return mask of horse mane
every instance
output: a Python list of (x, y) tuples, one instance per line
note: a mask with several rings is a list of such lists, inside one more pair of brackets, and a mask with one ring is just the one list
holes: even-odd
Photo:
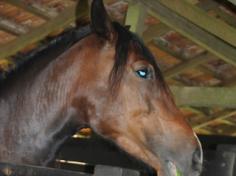
[[(70, 29), (64, 32), (60, 35), (55, 38), (51, 39), (46, 39), (42, 45), (28, 53), (24, 54), (18, 54), (14, 59), (17, 64), (16, 68), (9, 71), (4, 77), (0, 74), (0, 86), (8, 81), (12, 81), (16, 80), (18, 76), (24, 75), (26, 78), (24, 79), (29, 79), (31, 73), (34, 68), (38, 71), (42, 69), (53, 60), (55, 59), (67, 49), (80, 40), (92, 33), (90, 25), (78, 29), (74, 28)], [(114, 89), (118, 88), (124, 72), (128, 58), (128, 54), (132, 51), (141, 56), (141, 58), (149, 62), (153, 67), (155, 72), (155, 76), (159, 87), (165, 87), (164, 80), (159, 67), (156, 62), (154, 57), (149, 50), (143, 43), (139, 38), (139, 37), (118, 23), (113, 21), (113, 26), (117, 35), (115, 50), (114, 64), (112, 70), (110, 74), (110, 87), (112, 92), (116, 92)]]

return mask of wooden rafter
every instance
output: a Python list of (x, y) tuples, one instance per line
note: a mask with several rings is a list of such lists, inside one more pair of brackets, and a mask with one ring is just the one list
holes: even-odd
[(26, 26), (19, 24), (11, 20), (6, 18), (0, 17), (0, 29), (1, 29), (15, 35), (19, 35), (26, 34), (29, 30)]
[(146, 17), (146, 10), (144, 6), (142, 4), (138, 3), (129, 7), (127, 14), (126, 23), (126, 25), (131, 26), (130, 30), (133, 32), (134, 32), (140, 36), (142, 36), (142, 35), (144, 31), (145, 26), (144, 22)]
[[(150, 27), (143, 33), (142, 37), (145, 43), (150, 42), (152, 39), (154, 42), (158, 47), (160, 49), (175, 57), (180, 58), (180, 60), (184, 60), (184, 58), (182, 58), (177, 54), (171, 51), (159, 43), (157, 38), (168, 31), (171, 30), (169, 27), (162, 23), (160, 23)], [(192, 68), (209, 61), (213, 58), (212, 57), (209, 53), (205, 53), (198, 56), (196, 57), (188, 60), (184, 62), (165, 72), (164, 73), (165, 78), (171, 78), (186, 70), (187, 69)], [(129, 8), (127, 16), (126, 25), (131, 25), (131, 29), (134, 33), (143, 28), (142, 27), (145, 19), (144, 18), (140, 18), (136, 16), (140, 16), (141, 12), (144, 9), (141, 8), (139, 3), (137, 3)]]
[(182, 16), (194, 24), (197, 25), (203, 29), (216, 36), (233, 46), (236, 47), (236, 29), (222, 21), (214, 17), (209, 16), (208, 14), (201, 9), (184, 0), (178, 1), (180, 0), (148, 0), (149, 2), (147, 3), (151, 3), (151, 1), (157, 1), (173, 11), (181, 16)]
[(227, 0), (230, 2), (234, 4), (235, 5), (236, 5), (236, 1), (234, 0)]
[(234, 27), (236, 27), (236, 20), (234, 16), (232, 16), (226, 12), (222, 10), (222, 7), (218, 5), (220, 4), (215, 1), (211, 0), (203, 0), (205, 1), (201, 1), (197, 3), (197, 6), (206, 11), (206, 12), (210, 11), (214, 11), (214, 16), (221, 19), (222, 20), (223, 20), (230, 25)]
[(33, 29), (27, 33), (23, 35), (20, 36), (14, 40), (4, 45), (0, 45), (0, 58), (5, 58), (15, 54), (27, 46), (40, 40), (47, 36), (52, 32), (57, 30), (61, 28), (64, 28), (68, 26), (76, 20), (74, 19), (86, 16), (88, 12), (86, 8), (79, 8), (84, 10), (80, 12), (82, 13), (77, 13), (77, 17), (76, 16), (75, 14), (76, 6), (71, 6), (67, 8), (57, 16), (56, 17), (49, 20), (45, 23), (40, 26), (40, 27)]
[(227, 111), (223, 112), (219, 115), (218, 116), (213, 118), (209, 120), (207, 120), (198, 125), (196, 125), (193, 127), (195, 130), (200, 129), (207, 126), (212, 124), (216, 122), (217, 121), (224, 120), (233, 116), (236, 115), (236, 111)]
[(31, 31), (24, 35), (19, 36), (18, 38), (11, 42), (10, 42), (7, 44), (0, 47), (0, 58), (3, 58), (8, 57), (16, 53), (30, 44), (34, 43), (45, 37), (51, 33), (53, 31), (58, 30), (58, 28), (64, 27), (68, 25), (74, 21), (75, 20), (73, 12), (75, 12), (75, 7), (70, 7), (70, 10), (68, 10), (68, 9), (59, 15), (59, 16), (35, 29), (31, 30)]
[(236, 96), (235, 91), (236, 93), (236, 87), (227, 88), (223, 87), (183, 87), (171, 86), (171, 89), (173, 93), (177, 103), (179, 106), (183, 106), (204, 107), (219, 107), (232, 108), (236, 108)]
[(142, 3), (150, 9), (150, 14), (156, 17), (164, 23), (166, 24), (183, 35), (195, 42), (220, 58), (233, 65), (236, 66), (236, 51), (235, 47), (231, 45), (212, 34), (206, 31), (197, 25), (191, 22), (187, 19), (179, 15), (174, 11), (168, 8), (158, 1), (154, 0), (140, 0), (141, 4)]
[(38, 3), (35, 3), (27, 4), (23, 1), (24, 2), (17, 0), (1, 0), (7, 3), (9, 3), (20, 8), (32, 13), (41, 17), (45, 19), (50, 19), (55, 17), (59, 14), (53, 9), (49, 9), (45, 7), (40, 6)]
[(201, 64), (208, 62), (213, 59), (213, 58), (209, 52), (204, 53), (187, 60), (182, 56), (179, 54), (177, 54), (173, 51), (164, 46), (163, 46), (161, 42), (159, 42), (159, 39), (154, 39), (154, 44), (160, 49), (165, 52), (166, 52), (172, 56), (177, 58), (183, 62), (164, 72), (164, 77), (168, 79), (173, 77), (183, 72), (188, 69), (196, 67)]
[(147, 43), (153, 40), (154, 37), (157, 37), (162, 35), (171, 30), (168, 26), (163, 23), (158, 23), (160, 24), (152, 25), (151, 26), (147, 28), (147, 30), (143, 32), (143, 34), (142, 38), (145, 43)]
[(211, 59), (212, 57), (209, 53), (205, 53), (190, 59), (164, 72), (164, 75), (166, 79), (171, 78), (183, 72), (188, 69), (195, 67), (201, 64), (205, 63)]

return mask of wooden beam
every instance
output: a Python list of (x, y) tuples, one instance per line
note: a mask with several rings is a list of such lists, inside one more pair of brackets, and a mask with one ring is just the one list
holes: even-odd
[(137, 4), (131, 4), (128, 9), (126, 20), (125, 24), (128, 26), (131, 26), (130, 30), (135, 33), (139, 35), (139, 36), (143, 36), (142, 35), (145, 29), (145, 19), (147, 14), (146, 11), (145, 7), (141, 4), (139, 3), (135, 3)]
[[(236, 21), (235, 17), (224, 10), (223, 11), (222, 6), (219, 2), (211, 0), (203, 0), (205, 1), (201, 1), (197, 3), (197, 6), (202, 9), (208, 13), (208, 11), (209, 11), (213, 12), (214, 16), (215, 17), (219, 18), (227, 23), (233, 27), (236, 27)], [(212, 13), (211, 14), (212, 16)]]
[(180, 106), (184, 106), (203, 107), (217, 107), (232, 108), (236, 108), (236, 87), (225, 88), (221, 87), (183, 87), (171, 86), (171, 89), (173, 93), (176, 100), (176, 103)]
[(157, 1), (159, 2), (176, 13), (198, 26), (212, 34), (220, 38), (228, 43), (233, 46), (236, 47), (236, 29), (222, 21), (214, 17), (208, 15), (206, 12), (194, 5), (193, 5), (185, 0), (180, 0), (182, 1), (176, 0), (147, 0), (150, 1)]
[(195, 133), (197, 133), (199, 136), (199, 134), (202, 135), (214, 135), (213, 132), (209, 131), (205, 129), (200, 129), (202, 128), (198, 129), (194, 129)]
[[(164, 46), (163, 42), (158, 38), (153, 40), (155, 45), (157, 45), (157, 47), (165, 52), (166, 52), (172, 56), (177, 58), (183, 62), (179, 64), (168, 70), (167, 70), (163, 73), (165, 78), (168, 79), (173, 77), (179, 74), (188, 69), (193, 68), (210, 61), (217, 58), (212, 57), (212, 56), (209, 52), (205, 52), (190, 59), (185, 60), (187, 59), (181, 54), (178, 54)], [(203, 72), (209, 73), (210, 71), (210, 74), (216, 76), (211, 71), (201, 66), (197, 68), (200, 70), (204, 70)]]
[(0, 163), (0, 175), (3, 176), (42, 176), (42, 175), (45, 176), (92, 176), (92, 174), (88, 174), (74, 171), (59, 169), (43, 167), (39, 166), (27, 165), (21, 165), (9, 163)]
[(19, 24), (9, 19), (8, 19), (1, 17), (0, 18), (0, 28), (5, 31), (15, 35), (19, 35), (26, 34), (29, 30), (26, 26)]
[(45, 19), (50, 19), (55, 17), (59, 14), (58, 13), (55, 9), (50, 8), (50, 9), (41, 5), (38, 3), (33, 2), (31, 3), (27, 3), (27, 5), (24, 1), (14, 0), (3, 0), (4, 2), (9, 3), (20, 8), (25, 10), (29, 12), (39, 16)]
[(143, 33), (142, 40), (143, 38), (144, 43), (148, 43), (153, 40), (153, 38), (160, 36), (166, 33), (171, 30), (168, 26), (163, 23), (159, 23), (159, 24), (149, 26)]
[[(0, 58), (6, 58), (17, 53), (19, 51), (27, 46), (40, 40), (47, 36), (52, 32), (57, 30), (61, 28), (64, 28), (68, 26), (75, 21), (76, 17), (75, 12), (76, 6), (72, 6), (67, 8), (56, 17), (43, 24), (39, 27), (31, 30), (31, 31), (24, 35), (22, 35), (15, 39), (15, 40), (8, 43), (0, 46)], [(81, 13), (77, 14), (77, 18), (84, 17), (87, 12), (85, 7), (83, 12), (82, 10)]]
[(164, 77), (167, 79), (171, 78), (179, 74), (188, 69), (193, 68), (201, 64), (208, 62), (212, 57), (209, 53), (205, 53), (200, 55), (185, 61), (164, 72)]
[(219, 120), (224, 120), (233, 116), (236, 115), (236, 111), (232, 111), (228, 112), (230, 111), (226, 111), (222, 113), (216, 117), (211, 118), (213, 119), (207, 120), (204, 122), (198, 125), (196, 125), (192, 128), (195, 130), (200, 129), (207, 126), (212, 124)]
[(230, 2), (235, 5), (236, 5), (236, 0), (227, 0)]
[(198, 26), (190, 22), (190, 21), (179, 15), (175, 12), (166, 7), (158, 1), (154, 0), (140, 0), (141, 4), (142, 3), (150, 9), (150, 14), (156, 17), (164, 23), (183, 35), (200, 45), (220, 58), (233, 65), (236, 66), (236, 51), (235, 47), (227, 43), (215, 36), (204, 30)]
[(213, 59), (212, 55), (208, 52), (206, 52), (195, 57), (190, 59), (186, 60), (183, 55), (179, 54), (178, 54), (164, 46), (162, 41), (158, 38), (153, 40), (154, 44), (160, 49), (174, 57), (178, 58), (179, 60), (183, 61), (183, 62), (179, 64), (168, 70), (167, 70), (163, 73), (166, 79), (172, 78), (173, 77), (186, 70), (187, 69), (196, 67), (201, 64), (203, 64)]
[(236, 78), (234, 77), (230, 79), (225, 81), (224, 79), (222, 85), (222, 86), (229, 87), (235, 87), (236, 85)]

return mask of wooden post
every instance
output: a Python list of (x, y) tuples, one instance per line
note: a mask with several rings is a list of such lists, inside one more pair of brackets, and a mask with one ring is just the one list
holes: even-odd
[(144, 31), (145, 27), (145, 23), (146, 13), (147, 15), (145, 7), (142, 4), (138, 3), (137, 3), (135, 4), (130, 5), (128, 9), (127, 16), (125, 24), (129, 26), (131, 26), (130, 30), (135, 33), (139, 35), (141, 37)]

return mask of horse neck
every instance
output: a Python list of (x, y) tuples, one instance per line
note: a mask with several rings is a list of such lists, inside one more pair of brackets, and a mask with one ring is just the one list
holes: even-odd
[[(28, 137), (30, 138), (34, 136), (36, 145), (40, 148), (40, 147), (52, 156), (43, 163), (46, 163), (54, 156), (54, 153), (61, 144), (75, 131), (77, 126), (79, 126), (79, 123), (73, 119), (76, 115), (77, 112), (70, 106), (70, 92), (72, 88), (73, 82), (76, 80), (79, 66), (75, 62), (74, 64), (70, 63), (70, 58), (68, 58), (67, 54), (63, 54), (52, 62), (45, 68), (41, 71), (31, 83), (29, 90), (26, 90), (24, 95), (25, 107), (24, 113), (27, 112), (30, 123), (30, 127), (28, 127), (29, 133), (34, 134)], [(25, 114), (22, 114), (22, 117), (25, 118)], [(49, 147), (53, 143), (53, 148)], [(74, 67), (78, 66), (77, 69)]]
[(73, 110), (70, 106), (71, 99), (70, 95), (72, 88), (73, 82), (75, 82), (77, 78), (78, 71), (79, 65), (76, 69), (76, 63), (70, 63), (69, 64), (70, 60), (66, 54), (64, 54), (55, 60), (50, 64), (39, 74), (33, 82), (31, 88), (30, 99), (33, 103), (35, 107), (33, 112), (36, 117), (38, 116), (46, 118), (49, 122), (58, 121), (65, 121), (60, 125), (64, 125), (67, 121), (71, 120), (71, 118), (75, 112)]
[[(79, 122), (74, 120), (77, 115), (75, 110), (70, 105), (72, 95), (71, 92), (75, 83), (79, 78), (78, 77), (80, 70), (80, 56), (79, 52), (74, 53), (73, 49), (78, 52), (78, 48), (74, 47), (55, 59), (49, 59), (53, 57), (57, 51), (51, 51), (42, 55), (44, 57), (38, 59), (28, 67), (14, 75), (0, 86), (1, 90), (0, 95), (0, 140), (2, 144), (0, 149), (0, 159), (7, 160), (11, 162), (23, 162), (21, 158), (26, 158), (29, 162), (26, 163), (36, 164), (45, 163), (53, 157), (54, 153), (64, 140), (68, 138), (80, 124)], [(5, 151), (12, 153), (10, 158), (10, 154), (4, 158), (1, 153)], [(46, 160), (38, 162), (39, 158), (43, 158)]]

